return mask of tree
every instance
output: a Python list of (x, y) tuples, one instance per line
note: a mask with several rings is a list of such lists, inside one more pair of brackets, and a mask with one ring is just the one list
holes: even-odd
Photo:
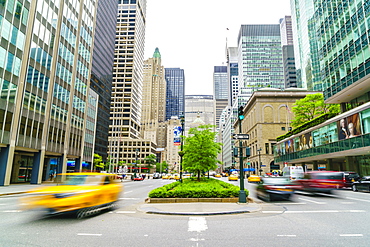
[(211, 131), (212, 125), (202, 125), (195, 128), (191, 128), (189, 131), (189, 136), (184, 140), (183, 153), (182, 165), (183, 169), (192, 172), (196, 173), (199, 181), (201, 173), (209, 170), (213, 170), (217, 168), (217, 163), (221, 163), (221, 161), (217, 160), (217, 155), (221, 152), (221, 148), (222, 144), (214, 141), (216, 136), (216, 132)]
[(144, 160), (146, 164), (149, 164), (151, 166), (155, 164), (156, 163), (156, 159), (157, 159), (156, 155), (152, 154), (151, 154), (147, 156), (146, 156)]
[(156, 163), (156, 172), (160, 172), (163, 173), (168, 167), (168, 165), (166, 161), (161, 162), (163, 163)]
[(99, 154), (94, 154), (94, 156), (93, 163), (94, 167), (102, 169), (104, 169), (104, 163), (102, 163), (102, 156), (98, 155)]
[(304, 98), (296, 101), (292, 109), (295, 117), (291, 122), (291, 124), (294, 128), (299, 126), (317, 117), (326, 113), (332, 113), (337, 114), (340, 112), (340, 108), (338, 104), (328, 104), (324, 103), (324, 98), (322, 93), (318, 93), (316, 94), (309, 94)]

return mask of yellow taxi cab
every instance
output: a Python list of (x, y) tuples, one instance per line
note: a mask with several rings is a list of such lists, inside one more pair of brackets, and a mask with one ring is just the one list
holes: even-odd
[(258, 175), (250, 175), (248, 178), (248, 182), (250, 183), (254, 183), (252, 182), (257, 183), (258, 183), (262, 180), (261, 179)]
[(116, 174), (89, 172), (83, 172), (79, 173), (74, 173), (58, 174), (55, 179), (56, 185), (51, 186), (47, 186), (27, 192), (25, 197), (21, 198), (20, 205), (23, 210), (36, 209), (42, 209), (46, 210), (48, 214), (72, 213), (76, 213), (77, 218), (87, 217), (106, 209), (114, 209), (114, 204), (118, 199), (123, 187), (121, 183), (118, 182)]
[(180, 180), (180, 175), (178, 174), (174, 174), (173, 177), (173, 179), (178, 180)]
[(222, 177), (221, 174), (216, 174), (215, 177)]
[(165, 174), (167, 175), (162, 176), (162, 179), (170, 179), (171, 175), (169, 174)]
[(237, 181), (238, 179), (238, 175), (236, 174), (231, 174), (228, 176), (228, 180), (231, 181)]

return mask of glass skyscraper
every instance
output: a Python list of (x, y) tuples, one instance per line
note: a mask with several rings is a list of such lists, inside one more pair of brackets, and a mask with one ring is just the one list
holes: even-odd
[(172, 116), (177, 116), (184, 115), (185, 109), (185, 79), (184, 70), (179, 68), (165, 68), (166, 91), (166, 120), (170, 120)]
[(241, 26), (238, 38), (238, 50), (239, 85), (247, 90), (248, 97), (251, 97), (252, 93), (258, 89), (266, 87), (279, 88), (284, 88), (284, 77), (282, 61), (282, 55), (280, 31), (280, 24), (272, 24), (270, 25), (243, 25)]
[(114, 55), (117, 15), (118, 5), (117, 0), (106, 0), (98, 2), (97, 14), (94, 41), (94, 47), (91, 77), (91, 87), (99, 96), (97, 120), (98, 124), (96, 126), (96, 135), (95, 139), (94, 152), (102, 156), (104, 162), (107, 158), (109, 121), (112, 84), (112, 75)]
[[(1, 90), (0, 107), (0, 185), (23, 182), (39, 183), (49, 178), (49, 174), (57, 172), (65, 172), (72, 169), (81, 169), (86, 127), (87, 109), (90, 80), (92, 45), (94, 33), (94, 23), (97, 0), (75, 0), (55, 1), (45, 0), (31, 1), (27, 0), (19, 1), (0, 1), (0, 28), (1, 32), (0, 57), (0, 86)], [(67, 166), (70, 160), (76, 164), (72, 167)]]

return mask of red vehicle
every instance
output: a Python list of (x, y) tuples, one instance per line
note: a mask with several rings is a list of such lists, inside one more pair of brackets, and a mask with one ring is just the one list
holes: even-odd
[(341, 188), (344, 186), (343, 179), (343, 172), (331, 171), (311, 171), (306, 173), (305, 173), (303, 178), (295, 180), (295, 184), (298, 185), (299, 189), (310, 192), (314, 192), (331, 193), (332, 191), (333, 190)]
[(143, 177), (139, 176), (140, 177), (135, 177), (134, 176), (133, 181), (143, 181)]

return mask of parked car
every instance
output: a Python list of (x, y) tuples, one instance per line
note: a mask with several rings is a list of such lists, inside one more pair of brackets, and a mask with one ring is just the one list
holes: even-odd
[(248, 178), (248, 182), (251, 183), (258, 183), (262, 180), (261, 179), (258, 175), (250, 175)]
[(353, 182), (352, 186), (352, 190), (356, 192), (359, 191), (365, 191), (370, 192), (370, 176), (365, 176), (363, 177), (357, 181)]
[(76, 213), (77, 218), (82, 218), (96, 213), (104, 209), (109, 209), (113, 208), (115, 202), (117, 201), (122, 190), (122, 183), (118, 183), (116, 174), (85, 172), (81, 173), (74, 173), (58, 174), (55, 179), (56, 185), (54, 186), (47, 186), (30, 191), (20, 200), (21, 208), (25, 210), (32, 209), (42, 209), (46, 210), (47, 214)]
[(228, 177), (228, 181), (237, 181), (238, 179), (238, 175), (236, 174), (230, 174)]
[(306, 173), (305, 173), (304, 177), (301, 179), (294, 180), (294, 184), (296, 184), (299, 189), (310, 192), (314, 192), (331, 193), (333, 190), (341, 188), (344, 186), (343, 179), (343, 172), (331, 171), (311, 171)]
[(133, 178), (133, 181), (143, 181), (144, 180), (143, 176), (137, 176)]
[(360, 178), (359, 174), (355, 172), (345, 171), (343, 173), (343, 177), (344, 187), (352, 187), (352, 185), (354, 182), (359, 180)]
[(161, 178), (161, 177), (160, 173), (154, 173), (153, 175), (153, 179), (157, 179)]
[(289, 178), (279, 177), (264, 177), (258, 185), (256, 189), (257, 194), (257, 198), (268, 201), (279, 200), (289, 200), (291, 196), (294, 192), (291, 181)]

